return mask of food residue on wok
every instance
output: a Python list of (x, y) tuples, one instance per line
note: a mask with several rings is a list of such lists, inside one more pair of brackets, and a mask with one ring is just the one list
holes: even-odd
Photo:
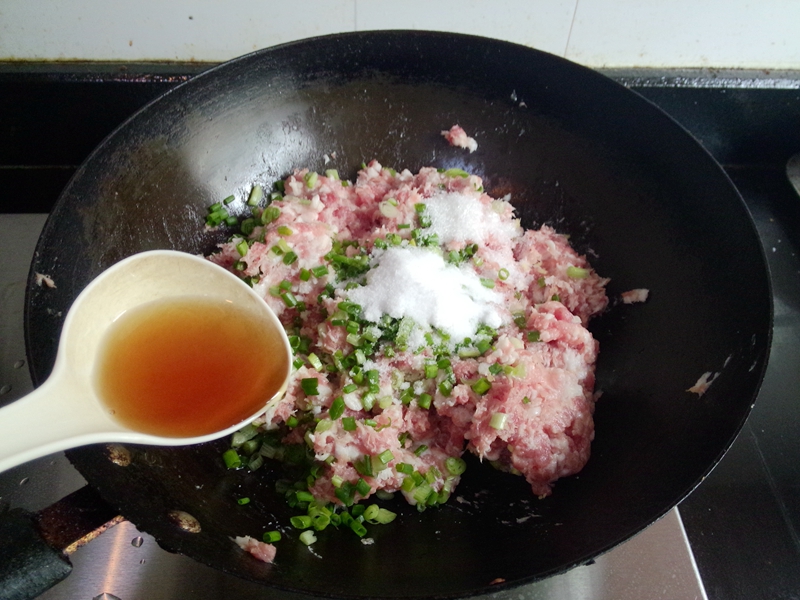
[[(277, 458), (306, 469), (301, 485), (282, 485), (289, 503), (305, 513), (291, 523), (311, 538), (328, 524), (344, 525), (364, 537), (367, 524), (390, 522), (395, 513), (362, 500), (399, 493), (420, 511), (447, 502), (466, 468), (462, 455), (466, 450), (499, 469), (524, 476), (537, 496), (550, 495), (554, 480), (578, 472), (588, 460), (593, 435), (594, 369), (598, 346), (586, 326), (591, 317), (606, 308), (605, 280), (551, 228), (523, 231), (509, 202), (485, 194), (481, 178), (458, 169), (397, 171), (373, 161), (361, 169), (354, 183), (342, 181), (333, 169), (320, 174), (302, 168), (279, 184), (264, 207), (252, 202), (253, 216), (241, 223), (242, 230), (208, 258), (247, 280), (281, 318), (294, 350), (294, 369), (287, 393), (260, 418), (237, 435), (225, 458), (227, 465), (259, 468), (265, 459)], [(222, 221), (212, 206), (208, 222), (211, 227)]]
[(478, 146), (477, 141), (473, 138), (468, 136), (464, 129), (458, 125), (454, 125), (448, 130), (441, 131), (441, 134), (448, 142), (452, 146), (468, 149), (470, 153), (474, 152)]

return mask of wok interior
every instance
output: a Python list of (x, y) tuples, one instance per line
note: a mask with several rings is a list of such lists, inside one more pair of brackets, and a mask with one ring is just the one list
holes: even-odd
[[(491, 195), (510, 194), (526, 227), (551, 224), (591, 258), (598, 272), (610, 278), (609, 296), (637, 287), (650, 288), (650, 300), (644, 305), (614, 306), (591, 325), (601, 344), (594, 453), (582, 474), (557, 482), (553, 496), (537, 501), (524, 481), (472, 461), (451, 503), (421, 515), (398, 499), (388, 505), (401, 514), (395, 524), (370, 528), (375, 544), (368, 547), (347, 532), (322, 532), (312, 554), (290, 534), (279, 543), (276, 565), (260, 564), (234, 547), (229, 536), (252, 535), (287, 524), (292, 511), (273, 489), (274, 477), (265, 469), (253, 474), (226, 471), (219, 457), (225, 442), (181, 449), (135, 448), (132, 466), (122, 468), (110, 462), (103, 447), (78, 448), (69, 455), (89, 482), (140, 528), (154, 534), (162, 545), (222, 569), (283, 588), (318, 594), (372, 597), (446, 597), (486, 591), (498, 577), (513, 585), (555, 573), (585, 561), (642, 529), (682, 499), (721, 457), (745, 420), (761, 379), (769, 345), (771, 310), (768, 281), (760, 244), (743, 203), (721, 170), (685, 132), (641, 98), (594, 73), (551, 56), (508, 44), (461, 36), (385, 32), (334, 37), (280, 47), (228, 63), (171, 92), (133, 118), (98, 149), (67, 187), (46, 226), (32, 270), (51, 274), (60, 284), (54, 295), (30, 292), (26, 325), (34, 379), (41, 382), (51, 367), (60, 322), (50, 314), (65, 308), (89, 280), (107, 266), (134, 252), (161, 247), (207, 254), (226, 234), (204, 231), (205, 207), (233, 193), (242, 200), (253, 183), (270, 184), (296, 168), (335, 169), (351, 179), (361, 162), (374, 158), (394, 168), (459, 167), (482, 176)], [(480, 144), (475, 154), (448, 146), (438, 132), (460, 123)], [(181, 532), (163, 516), (172, 509), (186, 510), (202, 522), (201, 534)], [(685, 392), (705, 371), (723, 372), (703, 397)], [(246, 508), (235, 505), (241, 495), (254, 499)], [(230, 207), (245, 213), (241, 201)]]

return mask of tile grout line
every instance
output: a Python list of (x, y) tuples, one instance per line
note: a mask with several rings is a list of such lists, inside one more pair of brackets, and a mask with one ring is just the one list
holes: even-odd
[(575, 4), (574, 6), (573, 13), (566, 41), (562, 58), (567, 58), (567, 54), (571, 39), (572, 31), (574, 26), (580, 0), (575, 0)]

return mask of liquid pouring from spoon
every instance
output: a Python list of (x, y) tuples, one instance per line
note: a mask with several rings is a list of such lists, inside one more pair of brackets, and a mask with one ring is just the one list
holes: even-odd
[(211, 441), (232, 433), (264, 412), (285, 393), (291, 369), (291, 348), (281, 323), (266, 303), (245, 283), (226, 270), (202, 258), (177, 251), (157, 250), (133, 255), (108, 268), (81, 292), (66, 316), (52, 373), (38, 389), (0, 410), (0, 472), (54, 452), (93, 443), (123, 442), (154, 445), (185, 445)]

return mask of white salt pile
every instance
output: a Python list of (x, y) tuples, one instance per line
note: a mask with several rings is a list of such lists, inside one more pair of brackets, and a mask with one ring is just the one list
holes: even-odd
[(363, 318), (377, 322), (384, 313), (394, 318), (409, 317), (422, 327), (434, 327), (446, 332), (457, 342), (474, 334), (479, 324), (483, 323), (495, 328), (501, 326), (501, 318), (495, 306), (501, 301), (498, 294), (482, 285), (479, 277), (469, 268), (458, 268), (445, 262), (441, 256), (429, 250), (413, 247), (388, 248), (378, 259), (380, 263), (367, 273), (367, 285), (351, 290), (348, 295), (350, 300), (361, 305)]

